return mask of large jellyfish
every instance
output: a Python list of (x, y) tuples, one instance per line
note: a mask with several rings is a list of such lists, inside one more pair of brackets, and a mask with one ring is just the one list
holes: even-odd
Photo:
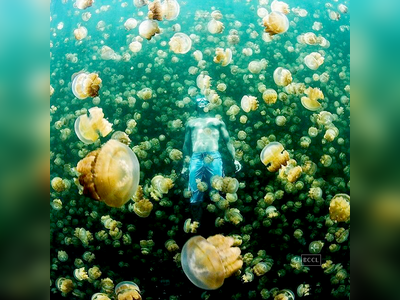
[(282, 13), (277, 11), (273, 11), (265, 17), (263, 19), (263, 24), (265, 28), (265, 32), (266, 32), (271, 36), (275, 35), (276, 34), (281, 34), (287, 31), (289, 27), (289, 21), (287, 17)]
[(280, 169), (282, 165), (286, 165), (288, 160), (289, 160), (289, 153), (285, 150), (284, 149), (283, 145), (278, 142), (272, 142), (265, 146), (260, 155), (260, 159), (262, 163), (266, 166), (267, 166), (268, 171), (272, 172), (276, 172)]
[(195, 236), (188, 240), (183, 247), (181, 257), (182, 267), (186, 275), (190, 280), (194, 284), (198, 287), (207, 290), (212, 290), (217, 289), (223, 285), (225, 278), (229, 277), (241, 268), (243, 263), (240, 257), (241, 250), (237, 247), (231, 247), (234, 243), (234, 238), (221, 235), (216, 235), (206, 239), (201, 236)]
[(136, 191), (139, 183), (140, 173), (140, 166), (137, 158), (133, 151), (127, 146), (120, 142), (112, 139), (105, 143), (101, 148), (91, 152), (84, 158), (78, 162), (77, 170), (80, 174), (79, 181), (83, 188), (84, 195), (96, 200), (104, 201), (109, 207), (120, 207), (130, 200)]

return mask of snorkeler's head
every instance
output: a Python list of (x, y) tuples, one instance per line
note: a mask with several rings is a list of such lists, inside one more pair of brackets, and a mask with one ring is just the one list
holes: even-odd
[(195, 102), (198, 108), (204, 109), (209, 103), (208, 99), (203, 95), (201, 94), (197, 96), (196, 95)]

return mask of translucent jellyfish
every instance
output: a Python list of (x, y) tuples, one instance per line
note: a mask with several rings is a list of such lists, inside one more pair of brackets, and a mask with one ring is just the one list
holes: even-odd
[(114, 139), (124, 144), (129, 146), (131, 142), (130, 138), (129, 137), (125, 132), (120, 131), (116, 131), (112, 134), (111, 139)]
[(160, 33), (161, 32), (156, 21), (152, 20), (144, 20), (139, 26), (139, 32), (140, 36), (149, 40), (156, 34)]
[(151, 181), (151, 188), (149, 189), (150, 193), (150, 194), (154, 200), (158, 200), (157, 201), (161, 199), (163, 194), (167, 194), (170, 189), (174, 186), (173, 181), (169, 178), (164, 177), (161, 175), (156, 175)]
[(180, 12), (180, 7), (179, 3), (175, 0), (164, 0), (162, 3), (162, 11), (164, 19), (169, 20), (173, 20), (177, 18)]
[(284, 14), (288, 14), (290, 12), (288, 4), (282, 1), (280, 1), (274, 0), (271, 4), (271, 11), (275, 11), (280, 12)]
[(271, 36), (275, 35), (276, 34), (281, 34), (287, 31), (289, 27), (289, 21), (287, 17), (282, 13), (277, 11), (272, 11), (272, 12), (263, 18), (263, 24), (265, 28), (265, 32), (266, 32)]
[(104, 137), (109, 134), (112, 130), (112, 123), (108, 122), (104, 117), (104, 114), (101, 108), (94, 107), (89, 109), (89, 117), (85, 114), (80, 116), (76, 119), (74, 129), (75, 127), (75, 132), (79, 139), (86, 144), (91, 144), (95, 142), (100, 136)]
[(193, 57), (194, 57), (196, 61), (201, 61), (203, 57), (203, 55), (201, 51), (199, 50), (197, 50), (193, 52)]
[(210, 88), (211, 82), (211, 77), (207, 75), (203, 74), (199, 74), (196, 79), (196, 83), (199, 89), (204, 90)]
[(223, 66), (227, 66), (232, 60), (232, 53), (231, 49), (228, 48), (224, 50), (223, 48), (216, 48), (215, 55), (214, 59), (212, 60), (216, 63), (220, 63), (222, 67)]
[(192, 41), (189, 36), (183, 33), (175, 33), (171, 38), (169, 42), (170, 49), (175, 53), (179, 54), (183, 54), (187, 53), (190, 49), (192, 45)]
[(91, 300), (111, 300), (108, 296), (107, 294), (103, 293), (96, 293), (92, 295)]
[(102, 81), (98, 74), (94, 73), (90, 73), (81, 71), (77, 73), (72, 76), (72, 90), (74, 95), (79, 99), (84, 99), (88, 97), (94, 97), (98, 96), (98, 92), (100, 88)]
[(324, 58), (320, 53), (316, 52), (312, 52), (312, 53), (308, 55), (304, 58), (304, 62), (308, 68), (312, 70), (316, 70), (323, 64), (324, 60)]
[(294, 300), (295, 298), (295, 296), (293, 292), (292, 291), (287, 289), (282, 289), (284, 290), (279, 291), (277, 295), (275, 296), (274, 300)]
[(154, 0), (154, 1), (149, 3), (148, 6), (149, 11), (148, 14), (149, 19), (161, 21), (163, 16), (162, 8), (161, 4), (159, 0)]
[(251, 61), (248, 65), (248, 70), (253, 74), (259, 74), (266, 66), (266, 60), (265, 63), (261, 61), (255, 60), (253, 61)]
[(266, 104), (272, 104), (276, 103), (278, 97), (277, 92), (273, 89), (266, 89), (263, 93), (262, 97), (263, 99)]
[(350, 220), (350, 196), (346, 194), (336, 194), (332, 199), (330, 203), (329, 211), (330, 217), (333, 220), (339, 222), (345, 222), (349, 220)]
[(289, 85), (292, 81), (292, 77), (291, 72), (287, 69), (280, 67), (279, 67), (274, 71), (273, 75), (274, 81), (278, 86), (285, 86)]
[(283, 145), (278, 142), (272, 142), (270, 143), (264, 147), (260, 155), (260, 159), (262, 163), (266, 166), (267, 166), (268, 171), (272, 172), (276, 172), (280, 169), (282, 165), (286, 165), (286, 164), (289, 159), (289, 153), (285, 150), (284, 149)]
[(217, 289), (223, 285), (225, 279), (232, 275), (242, 267), (243, 263), (240, 257), (241, 250), (237, 247), (232, 247), (234, 242), (234, 238), (221, 235), (215, 235), (206, 239), (201, 236), (195, 236), (188, 240), (183, 247), (181, 255), (181, 259), (182, 267), (186, 275), (193, 284), (200, 288), (207, 290), (213, 290)]
[(87, 28), (83, 26), (79, 26), (78, 28), (74, 30), (74, 35), (77, 40), (81, 40), (85, 38), (87, 36), (88, 32)]
[(246, 95), (242, 97), (241, 102), (241, 107), (246, 113), (257, 110), (258, 106), (259, 106), (257, 98), (253, 96), (248, 96)]
[(132, 18), (129, 18), (125, 21), (124, 26), (126, 30), (130, 30), (135, 28), (137, 27), (137, 23), (138, 23), (136, 19)]
[(117, 296), (117, 300), (141, 300), (142, 298), (140, 294), (140, 290), (138, 286), (138, 285), (133, 282), (129, 281), (125, 281), (118, 283), (115, 287), (115, 293)]
[(218, 10), (214, 10), (211, 14), (211, 16), (213, 19), (218, 20), (222, 19), (222, 13)]
[(208, 23), (207, 28), (207, 29), (211, 34), (215, 34), (220, 33), (224, 30), (224, 26), (222, 22), (221, 22), (217, 20), (213, 19)]
[(83, 188), (83, 194), (93, 199), (103, 201), (109, 206), (114, 207), (120, 207), (126, 203), (135, 193), (138, 186), (140, 175), (140, 168), (138, 160), (133, 151), (127, 146), (115, 140), (110, 140), (101, 147), (101, 148), (91, 152), (79, 162), (76, 169), (80, 174), (79, 181)]
[(82, 10), (87, 8), (91, 6), (94, 2), (94, 0), (76, 0), (75, 5), (77, 8)]
[(312, 88), (310, 87), (305, 90), (307, 97), (302, 97), (301, 100), (302, 105), (307, 109), (311, 111), (315, 111), (321, 108), (321, 104), (318, 101), (318, 99), (324, 99), (324, 96), (322, 92), (319, 88)]
[(149, 4), (147, 3), (150, 1), (146, 0), (134, 0), (133, 2), (136, 7), (138, 8), (142, 7)]
[(108, 46), (103, 46), (100, 51), (101, 57), (102, 59), (107, 60), (112, 60), (116, 58), (116, 54), (113, 49)]

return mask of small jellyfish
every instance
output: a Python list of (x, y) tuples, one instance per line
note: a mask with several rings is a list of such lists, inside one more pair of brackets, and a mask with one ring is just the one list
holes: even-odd
[(107, 294), (103, 293), (96, 293), (92, 295), (91, 300), (111, 300), (108, 296)]
[(171, 38), (168, 44), (169, 44), (171, 50), (175, 53), (179, 54), (183, 54), (187, 53), (190, 49), (192, 45), (192, 41), (189, 36), (183, 33), (175, 33)]
[(241, 107), (246, 113), (257, 110), (259, 103), (256, 97), (252, 96), (248, 96), (246, 95), (242, 97), (241, 102)]
[(86, 38), (86, 37), (88, 33), (88, 32), (87, 28), (83, 26), (79, 26), (78, 28), (74, 30), (74, 35), (76, 39), (77, 40), (81, 40), (85, 38)]
[(291, 72), (287, 69), (280, 67), (279, 67), (274, 71), (273, 75), (274, 81), (278, 86), (285, 86), (289, 85), (292, 81), (292, 77)]
[(138, 41), (133, 41), (133, 42), (129, 44), (129, 49), (134, 53), (135, 53), (139, 52), (142, 48), (142, 43), (141, 43)]
[(227, 48), (227, 49), (220, 48), (216, 48), (215, 55), (214, 59), (212, 60), (216, 63), (222, 64), (220, 65), (222, 66), (227, 66), (232, 60), (232, 53), (231, 49)]
[(149, 3), (148, 6), (149, 11), (148, 14), (149, 19), (161, 21), (163, 16), (162, 8), (161, 4), (159, 0), (154, 0), (154, 1)]
[(280, 1), (274, 0), (271, 4), (271, 11), (275, 11), (280, 12), (284, 14), (288, 14), (290, 12), (289, 5), (286, 3), (282, 1)]
[(85, 114), (80, 116), (76, 119), (74, 129), (75, 127), (75, 132), (79, 139), (86, 144), (91, 144), (95, 142), (100, 136), (104, 137), (109, 134), (112, 130), (112, 124), (105, 119), (104, 118), (104, 114), (101, 108), (94, 107), (89, 109), (89, 117)]
[(91, 6), (94, 2), (94, 0), (76, 0), (75, 5), (77, 8), (82, 10), (87, 8)]
[(273, 89), (266, 89), (263, 93), (262, 97), (265, 103), (268, 104), (272, 104), (276, 103), (278, 96), (277, 92)]
[(277, 295), (274, 298), (274, 300), (293, 300), (295, 299), (295, 295), (294, 294), (291, 290), (286, 289), (282, 289), (284, 290), (279, 291)]
[(304, 62), (308, 68), (312, 70), (316, 70), (323, 64), (324, 60), (324, 58), (320, 53), (316, 52), (312, 52), (312, 53), (308, 55), (304, 58)]
[(324, 99), (324, 96), (322, 92), (319, 88), (312, 88), (310, 87), (305, 90), (306, 98), (305, 96), (301, 98), (301, 102), (303, 106), (307, 109), (311, 111), (315, 111), (321, 108), (321, 104), (318, 101), (318, 99)]
[(346, 194), (336, 194), (332, 199), (330, 203), (329, 211), (330, 217), (333, 220), (339, 222), (345, 222), (349, 220), (350, 220), (350, 198), (351, 197)]
[(208, 23), (207, 27), (208, 31), (212, 34), (214, 34), (221, 33), (224, 29), (225, 28), (222, 22), (219, 21), (215, 19), (213, 19)]
[(79, 181), (83, 188), (83, 194), (93, 199), (103, 201), (110, 207), (120, 207), (126, 203), (135, 193), (139, 183), (140, 173), (140, 168), (138, 160), (133, 151), (127, 146), (113, 139), (105, 143), (101, 148), (91, 152), (84, 158), (78, 162), (77, 170), (80, 174)]
[(140, 290), (137, 284), (131, 281), (125, 281), (118, 283), (115, 287), (115, 293), (117, 296), (117, 300), (141, 300), (142, 298), (140, 294)]
[(162, 11), (164, 19), (169, 20), (173, 20), (177, 18), (180, 12), (180, 7), (179, 3), (175, 0), (164, 0), (162, 3)]
[(128, 31), (137, 27), (137, 23), (138, 23), (136, 19), (132, 18), (129, 18), (125, 21), (124, 26), (127, 31), (128, 29)]
[(289, 153), (285, 150), (284, 149), (283, 145), (278, 142), (272, 142), (270, 143), (264, 147), (260, 155), (260, 159), (262, 163), (266, 166), (267, 166), (268, 171), (272, 172), (276, 172), (280, 169), (282, 165), (286, 165), (286, 164), (289, 159)]
[(124, 144), (129, 146), (131, 142), (130, 138), (129, 137), (125, 132), (120, 131), (116, 131), (112, 134), (111, 139), (114, 139)]
[(90, 73), (81, 71), (72, 75), (72, 90), (74, 95), (79, 99), (85, 99), (88, 97), (94, 97), (98, 96), (98, 92), (100, 88), (102, 81), (98, 74), (94, 73)]
[(134, 0), (133, 2), (136, 7), (138, 8), (142, 7), (149, 4), (147, 3), (150, 1), (146, 0)]
[(243, 263), (242, 259), (240, 257), (240, 248), (232, 246), (234, 242), (234, 238), (221, 235), (216, 235), (206, 239), (201, 236), (195, 236), (188, 240), (183, 247), (181, 255), (181, 259), (182, 267), (186, 275), (193, 284), (200, 288), (207, 290), (213, 290), (217, 289), (223, 285), (225, 279), (232, 275), (242, 267)]
[(153, 20), (144, 20), (139, 26), (139, 32), (140, 36), (149, 40), (156, 34), (160, 33), (161, 32), (157, 22)]
[(285, 14), (282, 13), (277, 11), (272, 11), (272, 12), (263, 18), (263, 24), (265, 28), (265, 32), (266, 32), (271, 36), (275, 35), (276, 34), (281, 34), (287, 31), (289, 27), (289, 21)]

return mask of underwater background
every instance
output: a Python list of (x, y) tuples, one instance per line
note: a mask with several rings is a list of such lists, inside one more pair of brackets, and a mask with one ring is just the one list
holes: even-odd
[[(150, 39), (139, 38), (139, 24), (147, 18), (148, 6), (137, 8), (132, 1), (98, 1), (84, 10), (76, 8), (73, 1), (52, 1), (50, 8), (50, 83), (54, 91), (50, 99), (51, 179), (61, 178), (63, 182), (52, 186), (50, 194), (51, 262), (51, 298), (88, 299), (95, 293), (108, 291), (104, 279), (109, 278), (114, 286), (123, 281), (133, 281), (140, 287), (142, 299), (272, 299), (284, 289), (292, 290), (297, 297), (298, 286), (310, 284), (310, 299), (348, 298), (350, 294), (350, 222), (333, 222), (329, 215), (330, 202), (336, 194), (350, 194), (350, 59), (349, 36), (350, 14), (339, 9), (340, 4), (350, 6), (346, 1), (287, 1), (291, 11), (287, 14), (290, 25), (287, 32), (266, 39), (260, 8), (270, 11), (271, 1), (179, 1), (180, 13), (176, 20), (158, 21), (161, 32)], [(221, 145), (225, 174), (239, 180), (238, 200), (222, 207), (205, 197), (201, 233), (205, 237), (221, 234), (242, 240), (240, 247), (244, 263), (240, 273), (226, 279), (222, 287), (214, 291), (204, 291), (194, 286), (182, 271), (179, 254), (186, 241), (194, 235), (183, 231), (184, 221), (190, 217), (188, 199), (183, 196), (188, 181), (180, 175), (183, 160), (170, 157), (172, 149), (182, 150), (187, 119), (196, 116), (195, 105), (191, 100), (199, 89), (196, 80), (200, 74), (207, 74), (220, 100), (212, 109), (225, 122), (243, 169), (236, 174), (225, 147)], [(89, 145), (82, 143), (74, 132), (75, 120), (94, 106), (101, 107), (113, 130), (127, 132), (140, 163), (140, 185), (146, 190), (155, 176), (160, 174), (173, 180), (174, 186), (158, 201), (146, 195), (154, 205), (148, 218), (141, 218), (126, 206), (113, 208), (84, 196), (77, 185), (76, 165), (88, 153), (98, 148), (110, 138), (111, 134)], [(260, 160), (260, 153), (267, 143), (278, 141), (304, 171), (293, 184), (277, 172), (269, 172)], [(272, 74), (279, 66), (291, 71), (293, 83), (320, 89), (324, 95), (319, 110), (311, 111), (302, 105), (305, 87), (295, 86), (291, 89), (276, 85)], [(102, 81), (98, 96), (81, 100), (75, 97), (72, 88), (73, 75), (82, 70), (98, 74)], [(293, 262), (294, 258), (310, 252), (309, 245), (317, 240), (324, 244), (320, 252), (324, 266), (300, 267)], [(171, 52), (168, 42), (178, 30), (192, 37), (191, 50), (184, 54)], [(107, 231), (100, 218), (107, 215), (117, 222), (122, 236), (101, 238), (99, 232)], [(224, 27), (222, 33), (212, 34), (206, 29), (214, 10), (220, 10)], [(232, 49), (232, 60), (226, 67), (212, 61), (217, 47)], [(84, 267), (86, 271), (96, 265), (102, 276), (92, 280), (80, 280), (73, 276), (75, 270)], [(231, 106), (241, 106), (241, 100), (246, 94), (258, 98), (258, 109), (246, 113)], [(303, 59), (312, 52), (319, 52), (324, 58), (324, 63), (315, 70), (308, 69)], [(253, 274), (255, 264), (273, 260), (272, 269), (260, 276)], [(278, 97), (276, 103), (268, 104), (262, 98), (264, 88), (276, 90)], [(73, 288), (64, 293), (57, 287), (58, 278), (72, 279)], [(270, 197), (278, 212), (278, 217), (270, 218), (265, 213)], [(231, 208), (238, 209), (242, 217), (238, 223), (230, 220), (226, 212)], [(268, 63), (257, 72), (250, 72), (249, 62), (264, 60)], [(78, 26), (87, 27), (88, 36), (79, 41), (73, 35)], [(299, 36), (314, 32), (319, 42), (307, 44)], [(330, 142), (324, 136), (332, 123), (338, 134)], [(128, 18), (136, 18), (138, 26), (128, 31), (124, 24)], [(132, 41), (140, 41), (142, 48), (138, 53), (128, 49)], [(170, 252), (165, 244), (171, 238), (181, 248)], [(142, 99), (140, 91), (151, 89), (151, 98)], [(103, 45), (114, 50), (110, 56), (102, 54)], [(203, 53), (202, 59), (198, 62), (193, 54), (197, 49)], [(317, 135), (310, 134), (310, 127), (316, 128)], [(285, 122), (276, 121), (279, 116), (285, 117)], [(247, 272), (251, 280), (243, 281)]]

